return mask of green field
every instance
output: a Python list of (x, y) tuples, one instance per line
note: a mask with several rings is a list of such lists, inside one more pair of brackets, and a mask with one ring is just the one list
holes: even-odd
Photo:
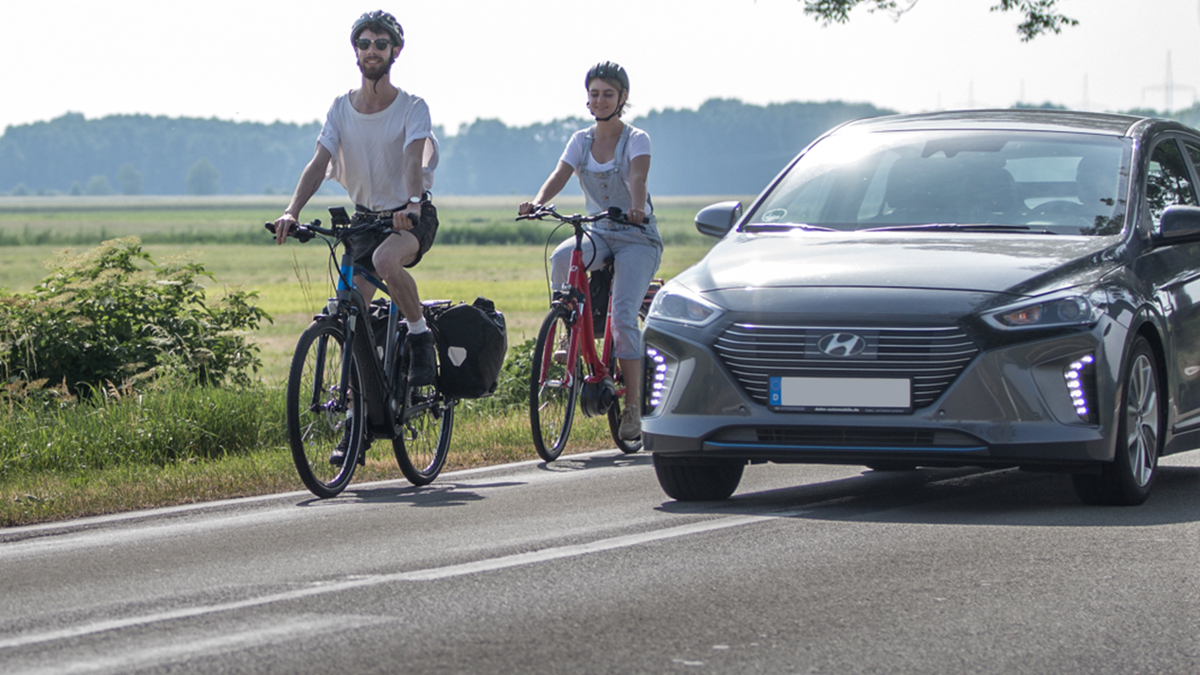
[[(44, 264), (62, 249), (83, 250), (112, 237), (137, 235), (156, 262), (180, 255), (201, 264), (216, 277), (207, 285), (217, 295), (227, 287), (240, 287), (259, 292), (259, 305), (275, 319), (256, 334), (264, 362), (263, 378), (269, 382), (283, 379), (295, 339), (330, 294), (328, 249), (318, 240), (277, 247), (261, 224), (276, 217), (286, 204), (286, 197), (202, 198), (0, 198), (0, 288), (26, 293), (48, 274)], [(545, 239), (554, 228), (550, 222), (516, 224), (513, 219), (519, 197), (449, 197), (437, 201), (441, 223), (438, 242), (414, 272), (423, 298), (471, 302), (478, 295), (490, 298), (507, 318), (510, 346), (534, 336), (547, 307)], [(696, 232), (692, 220), (697, 210), (722, 197), (658, 198), (655, 206), (666, 247), (659, 277), (670, 278), (702, 257), (714, 240)], [(441, 241), (482, 239), (496, 232), (513, 232), (519, 226), (540, 228), (540, 244), (452, 245)], [(326, 220), (326, 207), (346, 202), (320, 198), (301, 215)], [(581, 210), (581, 198), (566, 198), (556, 201), (561, 211)], [(566, 235), (560, 229), (556, 241)]]

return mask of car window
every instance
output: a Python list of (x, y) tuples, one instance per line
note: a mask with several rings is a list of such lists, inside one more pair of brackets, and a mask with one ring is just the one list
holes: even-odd
[(1198, 205), (1197, 196), (1184, 159), (1180, 152), (1179, 146), (1172, 138), (1158, 144), (1154, 149), (1151, 156), (1147, 176), (1146, 197), (1151, 216), (1155, 227), (1158, 227), (1162, 214), (1169, 205)]
[(1186, 151), (1190, 158), (1192, 163), (1194, 175), (1200, 175), (1200, 145), (1185, 140), (1184, 144)]
[(1029, 230), (1081, 235), (1116, 234), (1122, 229), (1126, 204), (1122, 198), (1131, 148), (1126, 140), (1108, 136), (1043, 132), (1008, 132), (986, 131), (948, 132), (913, 131), (834, 135), (813, 146), (786, 173), (744, 223), (748, 224), (811, 225), (842, 230), (861, 230), (925, 224), (1026, 225)]

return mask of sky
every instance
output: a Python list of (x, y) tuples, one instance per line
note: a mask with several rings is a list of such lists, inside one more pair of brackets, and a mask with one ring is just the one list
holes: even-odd
[(631, 76), (631, 116), (667, 109), (694, 109), (710, 98), (732, 98), (758, 105), (796, 101), (838, 101), (865, 103), (904, 112), (1051, 102), (1081, 109), (1112, 110), (1147, 107), (1176, 110), (1193, 105), (1200, 89), (1200, 0), (1059, 0), (1060, 11), (1080, 21), (1078, 26), (1022, 43), (1016, 31), (1019, 13), (988, 11), (998, 0), (920, 0), (898, 20), (887, 14), (856, 10), (847, 24), (824, 25), (803, 14), (799, 0), (422, 0), (290, 0), (207, 0), (200, 2), (149, 0), (59, 0), (48, 5), (27, 0), (4, 0), (0, 7), (0, 129), (80, 112), (90, 119), (116, 114), (144, 114), (254, 122), (309, 122), (323, 120), (332, 98), (360, 83), (348, 29), (361, 12), (380, 7), (398, 16), (408, 41), (393, 70), (393, 82), (428, 102), (434, 122), (451, 134), (476, 119), (497, 119), (512, 127), (586, 114), (583, 76), (592, 64), (608, 59), (624, 65)]

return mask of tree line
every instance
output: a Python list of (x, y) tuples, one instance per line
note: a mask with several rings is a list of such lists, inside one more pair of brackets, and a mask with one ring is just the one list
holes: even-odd
[[(0, 138), (0, 195), (119, 194), (131, 195), (290, 194), (299, 175), (313, 153), (321, 124), (253, 123), (208, 119), (118, 115), (91, 120), (75, 112), (48, 121), (8, 127)], [(667, 195), (745, 194), (758, 192), (790, 159), (815, 137), (844, 121), (892, 113), (869, 104), (796, 102), (759, 106), (728, 99), (712, 99), (695, 109), (652, 111), (630, 122), (650, 134), (653, 145), (652, 193)], [(532, 195), (553, 168), (571, 134), (591, 123), (583, 118), (570, 118), (512, 128), (495, 119), (479, 119), (450, 135), (442, 127), (435, 130), (441, 145), (441, 161), (436, 174), (435, 193), (450, 195)], [(1196, 127), (1200, 122), (1200, 104), (1169, 116)], [(328, 182), (322, 189), (329, 194), (341, 194), (340, 187)], [(1159, 114), (1139, 109), (1138, 114)]]
[[(179, 195), (184, 194), (290, 194), (303, 167), (312, 156), (321, 124), (251, 123), (207, 119), (117, 115), (90, 120), (78, 113), (69, 113), (50, 121), (9, 127), (0, 138), (0, 195), (121, 194)], [(825, 103), (792, 103), (757, 106), (734, 100), (710, 100), (695, 110), (658, 110), (630, 121), (652, 135), (654, 159), (651, 189), (660, 194), (707, 194), (755, 192), (808, 142), (837, 123), (891, 112), (867, 104)], [(571, 118), (513, 128), (495, 119), (478, 119), (451, 135), (436, 127), (442, 153), (434, 184), (436, 193), (460, 195), (533, 194), (551, 171), (572, 133), (589, 125), (590, 120)], [(327, 183), (323, 189), (331, 194), (341, 193), (339, 186)]]

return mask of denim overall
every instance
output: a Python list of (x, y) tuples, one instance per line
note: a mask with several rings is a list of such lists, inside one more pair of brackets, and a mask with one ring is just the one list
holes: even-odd
[[(637, 316), (647, 289), (661, 261), (662, 244), (652, 212), (643, 221), (644, 230), (634, 226), (614, 223), (606, 219), (587, 226), (590, 237), (585, 237), (583, 244), (583, 258), (590, 271), (601, 268), (609, 257), (613, 257), (612, 317), (614, 337), (614, 355), (620, 359), (641, 359), (640, 335)], [(589, 214), (597, 214), (614, 205), (626, 213), (633, 206), (628, 176), (622, 172), (631, 127), (626, 124), (615, 150), (613, 168), (599, 173), (588, 169), (595, 127), (588, 129), (581, 166), (576, 169)], [(575, 239), (571, 238), (558, 246), (551, 257), (551, 275), (553, 287), (560, 288), (566, 283)]]

